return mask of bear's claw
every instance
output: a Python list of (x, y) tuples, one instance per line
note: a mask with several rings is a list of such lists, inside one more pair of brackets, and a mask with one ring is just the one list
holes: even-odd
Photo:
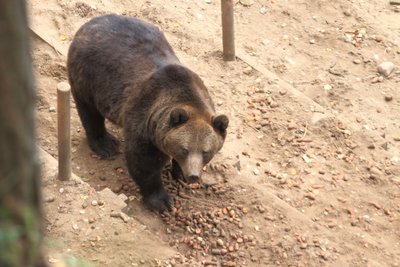
[(172, 206), (169, 195), (164, 191), (160, 191), (162, 192), (157, 192), (150, 195), (144, 198), (144, 203), (152, 209), (157, 211), (162, 212), (166, 210), (170, 212), (171, 210), (172, 212)]
[(104, 159), (116, 155), (119, 151), (119, 141), (112, 135), (108, 133), (106, 133), (106, 135), (102, 137), (95, 139), (89, 140), (89, 145), (92, 150), (99, 156)]

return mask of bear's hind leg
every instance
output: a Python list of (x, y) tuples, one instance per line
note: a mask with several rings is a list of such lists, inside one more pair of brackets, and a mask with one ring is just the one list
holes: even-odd
[(96, 108), (91, 105), (84, 103), (75, 97), (76, 106), (83, 126), (85, 130), (89, 145), (90, 148), (98, 155), (102, 158), (108, 158), (118, 153), (119, 149), (119, 141), (111, 134), (106, 130), (105, 125), (105, 119)]

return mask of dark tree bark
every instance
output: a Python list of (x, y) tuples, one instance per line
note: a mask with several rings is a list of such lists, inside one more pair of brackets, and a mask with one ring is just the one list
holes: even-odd
[(10, 266), (14, 267), (45, 266), (40, 250), (41, 236), (41, 221), (39, 161), (35, 146), (34, 125), (34, 90), (29, 41), (29, 37), (25, 1), (21, 0), (0, 0), (0, 7), (0, 266), (5, 267)]

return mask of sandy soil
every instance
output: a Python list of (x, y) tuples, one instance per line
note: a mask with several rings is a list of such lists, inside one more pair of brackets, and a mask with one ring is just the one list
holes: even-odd
[[(400, 85), (400, 8), (383, 1), (344, 0), (332, 1), (270, 1), (240, 0), (235, 5), (237, 61), (223, 63), (221, 49), (220, 2), (215, 0), (185, 1), (103, 0), (99, 1), (33, 0), (30, 5), (34, 65), (38, 91), (37, 112), (38, 141), (42, 149), (57, 158), (56, 113), (56, 84), (66, 80), (66, 52), (76, 30), (91, 17), (112, 12), (138, 17), (157, 25), (163, 30), (182, 62), (200, 75), (208, 86), (219, 111), (229, 115), (231, 122), (225, 146), (208, 167), (202, 184), (176, 184), (165, 170), (165, 183), (174, 200), (175, 210), (170, 214), (157, 215), (143, 208), (136, 186), (128, 176), (122, 154), (111, 160), (99, 160), (88, 148), (80, 121), (72, 103), (73, 172), (81, 178), (67, 183), (57, 182), (53, 171), (44, 173), (44, 194), (47, 226), (46, 237), (50, 262), (57, 262), (60, 255), (76, 261), (82, 260), (100, 266), (400, 266), (400, 93), (398, 89)], [(384, 61), (391, 61), (396, 67), (388, 77), (379, 74), (376, 67)], [(114, 132), (121, 137), (120, 129), (110, 125)]]

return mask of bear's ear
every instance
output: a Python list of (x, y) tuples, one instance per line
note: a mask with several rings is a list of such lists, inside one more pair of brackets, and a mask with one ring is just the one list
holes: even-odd
[(189, 118), (189, 114), (188, 113), (185, 109), (181, 108), (175, 108), (170, 114), (170, 125), (175, 126), (185, 123)]
[(219, 115), (212, 118), (212, 123), (213, 127), (221, 133), (224, 133), (228, 127), (229, 121), (228, 117), (225, 115)]

